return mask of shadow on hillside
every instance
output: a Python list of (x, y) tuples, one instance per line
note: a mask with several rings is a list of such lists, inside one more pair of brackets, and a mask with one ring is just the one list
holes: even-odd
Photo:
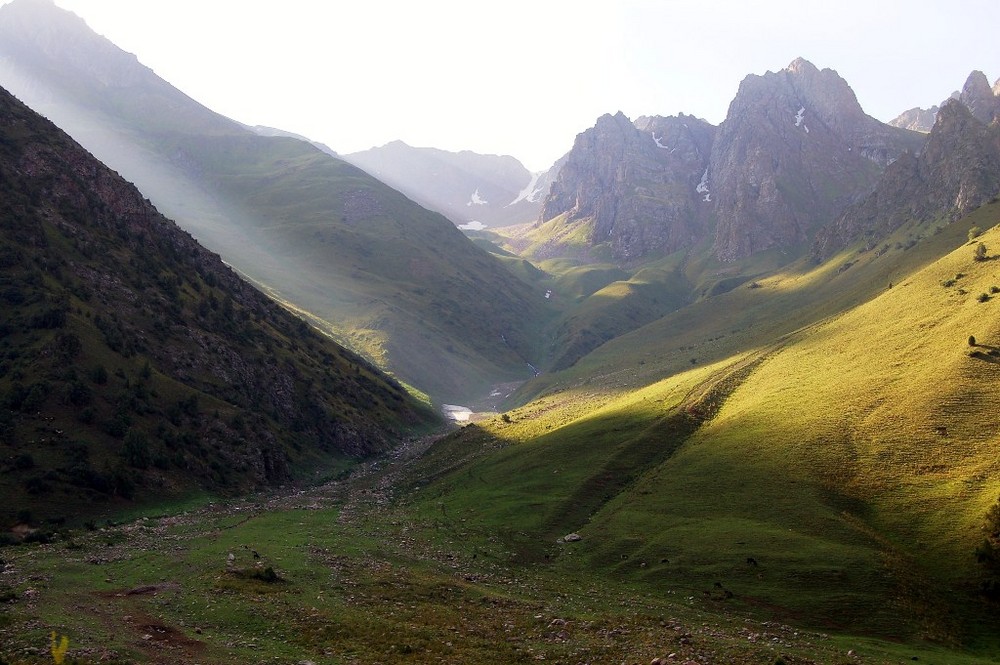
[(988, 346), (990, 345), (977, 344), (975, 350), (969, 352), (969, 357), (971, 358), (995, 364), (1000, 364), (1000, 347)]

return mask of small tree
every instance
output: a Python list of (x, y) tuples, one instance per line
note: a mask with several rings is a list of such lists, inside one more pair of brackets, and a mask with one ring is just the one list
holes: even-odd
[(987, 249), (984, 243), (980, 242), (976, 246), (974, 253), (974, 260), (979, 262), (987, 260)]
[(972, 226), (968, 232), (968, 239), (970, 242), (972, 241), (981, 234), (981, 229), (977, 226)]
[(977, 561), (995, 575), (1000, 573), (1000, 499), (989, 508), (984, 518), (983, 527), (984, 539), (975, 551)]
[(968, 346), (973, 347), (977, 346), (977, 342), (975, 337), (974, 335), (970, 335), (968, 339)]

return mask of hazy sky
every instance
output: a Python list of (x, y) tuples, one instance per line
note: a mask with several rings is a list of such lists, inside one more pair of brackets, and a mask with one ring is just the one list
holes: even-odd
[(546, 168), (571, 147), (576, 134), (593, 125), (599, 115), (620, 110), (629, 116), (688, 113), (721, 123), (744, 75), (779, 70), (801, 55), (821, 68), (834, 68), (850, 83), (867, 113), (886, 121), (910, 107), (934, 105), (961, 86), (970, 71), (980, 68), (993, 83), (1000, 75), (1000, 3), (995, 0), (831, 0), (798, 2), (630, 0), (600, 2), (529, 0), (480, 1), (300, 0), (55, 0), (180, 89), (212, 109), (245, 123), (268, 125), (303, 134), (346, 153), (401, 139), (412, 145), (515, 155), (533, 170)]

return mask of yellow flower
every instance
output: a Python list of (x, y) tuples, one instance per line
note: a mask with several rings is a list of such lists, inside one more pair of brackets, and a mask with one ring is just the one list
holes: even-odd
[(57, 636), (55, 630), (51, 634), (51, 649), (52, 655), (55, 665), (62, 665), (69, 647), (69, 638), (64, 635), (57, 642)]

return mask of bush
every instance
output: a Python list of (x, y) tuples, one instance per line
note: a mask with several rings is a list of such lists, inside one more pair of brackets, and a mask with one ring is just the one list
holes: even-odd
[(146, 469), (149, 465), (151, 461), (151, 457), (149, 449), (148, 437), (144, 432), (134, 429), (129, 429), (125, 436), (122, 451), (123, 458), (128, 465), (140, 469)]
[(978, 226), (972, 226), (968, 232), (968, 239), (970, 242), (980, 235), (982, 231)]
[(977, 346), (977, 342), (975, 336), (971, 335), (970, 335), (968, 339), (968, 346), (973, 347)]
[(990, 300), (990, 298), (989, 294), (985, 293), (981, 293), (977, 298), (978, 302), (985, 302), (989, 300)]
[(975, 261), (979, 262), (987, 260), (987, 249), (984, 243), (979, 242), (974, 250), (974, 255), (973, 257)]

